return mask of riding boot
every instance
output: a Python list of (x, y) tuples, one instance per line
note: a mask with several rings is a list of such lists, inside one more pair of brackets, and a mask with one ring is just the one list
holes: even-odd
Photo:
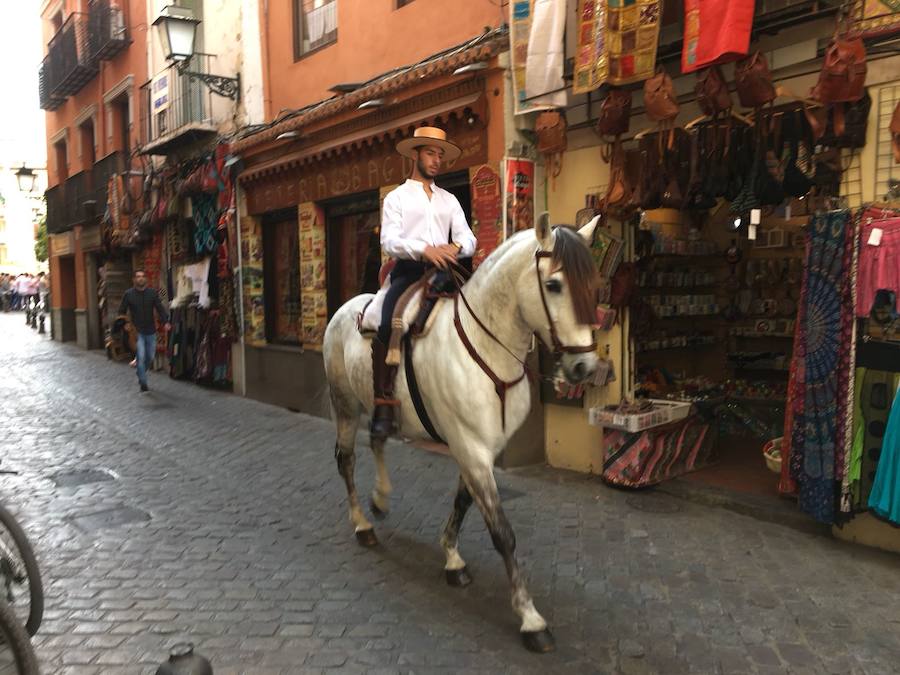
[(373, 383), (375, 406), (371, 421), (370, 432), (373, 439), (380, 440), (387, 439), (394, 431), (394, 409), (400, 404), (394, 397), (394, 380), (397, 368), (386, 365), (387, 346), (376, 337), (372, 341)]

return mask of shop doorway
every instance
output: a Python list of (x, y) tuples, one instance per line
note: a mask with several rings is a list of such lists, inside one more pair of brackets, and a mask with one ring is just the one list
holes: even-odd
[(438, 176), (435, 181), (438, 186), (452, 193), (458, 200), (466, 217), (467, 222), (471, 226), (471, 196), (469, 174), (468, 170), (464, 170), (444, 175)]
[(327, 294), (329, 319), (342, 304), (360, 293), (375, 293), (379, 287), (379, 273), (381, 265), (380, 228), (380, 205), (378, 192), (369, 192), (325, 203), (327, 263)]
[(285, 209), (266, 215), (263, 220), (263, 249), (265, 332), (267, 342), (273, 344), (300, 345), (300, 318), (301, 310), (299, 256), (299, 229), (296, 209)]

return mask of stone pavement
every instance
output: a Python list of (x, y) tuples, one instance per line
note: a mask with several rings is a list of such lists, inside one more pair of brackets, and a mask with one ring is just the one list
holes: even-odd
[[(45, 621), (34, 642), (45, 673), (152, 673), (173, 643), (189, 638), (213, 662), (215, 673), (667, 673), (900, 673), (900, 559), (651, 491), (633, 493), (608, 489), (594, 478), (542, 468), (500, 473), (498, 477), (531, 591), (558, 639), (558, 651), (542, 657), (528, 653), (520, 645), (503, 568), (476, 510), (470, 511), (459, 546), (476, 581), (467, 589), (450, 589), (443, 580), (439, 531), (449, 511), (457, 474), (448, 458), (392, 442), (388, 455), (395, 489), (392, 514), (376, 527), (382, 546), (368, 551), (356, 546), (334, 457), (331, 423), (155, 375), (150, 395), (139, 396), (133, 370), (73, 346), (55, 344), (24, 327), (22, 315), (0, 315), (0, 387), (5, 405), (0, 444), (3, 467), (21, 472), (0, 478), (3, 500), (20, 518), (38, 552), (47, 592)], [(368, 494), (373, 474), (370, 452), (359, 449), (358, 483)]]

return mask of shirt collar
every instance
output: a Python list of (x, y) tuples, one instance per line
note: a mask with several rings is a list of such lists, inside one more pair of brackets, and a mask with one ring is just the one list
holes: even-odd
[[(406, 184), (413, 184), (419, 187), (424, 190), (424, 184), (420, 181), (410, 178), (406, 179)], [(433, 179), (429, 184), (433, 192), (438, 187)]]

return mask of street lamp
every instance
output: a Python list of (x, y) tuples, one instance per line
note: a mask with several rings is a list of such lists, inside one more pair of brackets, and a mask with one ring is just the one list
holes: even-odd
[(17, 180), (19, 191), (26, 193), (30, 193), (34, 192), (37, 175), (33, 169), (27, 167), (24, 163), (22, 165), (15, 173)]
[(240, 75), (229, 77), (208, 74), (189, 70), (191, 60), (195, 53), (194, 49), (197, 26), (202, 22), (195, 17), (190, 9), (170, 5), (164, 8), (152, 25), (158, 29), (166, 60), (172, 62), (182, 74), (186, 75), (191, 80), (199, 80), (217, 94), (235, 101), (240, 101)]

